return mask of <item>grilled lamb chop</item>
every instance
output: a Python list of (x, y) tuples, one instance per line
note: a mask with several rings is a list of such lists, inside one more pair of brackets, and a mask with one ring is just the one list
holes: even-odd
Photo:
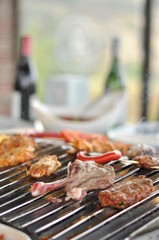
[(102, 208), (103, 207), (111, 206), (118, 209), (123, 209), (128, 207), (140, 201), (145, 198), (152, 192), (153, 188), (153, 181), (150, 179), (144, 178), (146, 177), (142, 175), (131, 181), (118, 183), (106, 190), (102, 192), (99, 192), (99, 200), (101, 204)]
[(79, 200), (80, 200), (86, 196), (87, 192), (87, 191), (92, 190), (101, 189), (105, 189), (112, 185), (114, 183), (115, 177), (115, 173), (113, 168), (109, 165), (105, 165), (105, 166), (98, 164), (93, 161), (90, 161), (84, 162), (76, 159), (73, 163), (68, 163), (67, 177), (63, 179), (50, 183), (37, 182), (33, 184), (31, 188), (32, 192), (32, 196), (38, 196), (59, 188), (64, 187), (62, 186), (66, 187), (64, 188), (66, 192), (66, 200), (70, 199)]

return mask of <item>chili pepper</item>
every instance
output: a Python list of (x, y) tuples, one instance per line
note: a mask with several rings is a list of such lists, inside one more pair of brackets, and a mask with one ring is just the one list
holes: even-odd
[(112, 151), (110, 151), (106, 153), (96, 156), (88, 156), (86, 155), (86, 151), (81, 151), (77, 153), (77, 159), (81, 160), (82, 161), (96, 161), (94, 162), (101, 164), (99, 163), (104, 163), (108, 162), (112, 160), (118, 160), (121, 156), (122, 155), (120, 151), (116, 150)]
[(60, 134), (55, 132), (47, 132), (49, 131), (37, 132), (36, 131), (34, 132), (34, 131), (26, 134), (26, 135), (31, 137), (40, 138), (61, 138)]

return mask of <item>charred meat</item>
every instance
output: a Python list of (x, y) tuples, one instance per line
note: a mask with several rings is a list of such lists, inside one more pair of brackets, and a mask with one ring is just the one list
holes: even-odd
[(53, 190), (64, 186), (64, 188), (66, 192), (66, 200), (70, 199), (79, 200), (80, 200), (86, 196), (87, 192), (87, 191), (92, 190), (101, 189), (105, 189), (112, 185), (114, 183), (115, 177), (115, 173), (113, 168), (109, 165), (101, 166), (103, 165), (98, 164), (93, 161), (84, 162), (76, 159), (73, 163), (69, 163), (68, 166), (67, 173), (67, 177), (63, 179), (53, 182), (49, 183), (37, 182), (33, 184), (31, 188), (32, 190), (32, 194), (33, 196), (37, 196)]
[(41, 158), (34, 164), (32, 164), (28, 173), (28, 175), (29, 175), (34, 178), (41, 178), (43, 176), (49, 176), (57, 170), (61, 165), (61, 163), (57, 160), (57, 156), (55, 155), (49, 156), (51, 155), (46, 155), (48, 156), (45, 156)]
[(104, 191), (100, 191), (98, 196), (102, 207), (112, 206), (113, 207), (119, 209), (124, 209), (140, 201), (145, 198), (152, 192), (153, 188), (153, 183), (151, 179), (144, 178), (146, 177), (142, 175), (136, 178), (131, 181), (118, 183), (108, 189)]

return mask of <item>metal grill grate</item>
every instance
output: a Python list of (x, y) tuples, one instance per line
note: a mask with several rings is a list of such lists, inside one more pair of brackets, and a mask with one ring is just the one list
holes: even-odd
[[(32, 197), (30, 191), (31, 184), (36, 181), (28, 176), (26, 173), (26, 163), (7, 169), (2, 169), (0, 173), (0, 220), (1, 222), (26, 232), (32, 239), (105, 239), (110, 239), (117, 240), (126, 238), (132, 232), (158, 216), (159, 216), (159, 171), (155, 170), (151, 171), (139, 169), (130, 164), (124, 165), (120, 161), (116, 161), (111, 164), (114, 168), (116, 173), (116, 182), (121, 181), (126, 181), (136, 176), (143, 174), (152, 179), (154, 183), (154, 191), (149, 197), (134, 205), (124, 210), (120, 211), (109, 207), (102, 209), (98, 201), (98, 191), (89, 192), (88, 194), (81, 202), (69, 201), (64, 201), (65, 195), (63, 189), (57, 190), (39, 197)], [(56, 154), (63, 166), (52, 176), (40, 180), (47, 182), (59, 179), (65, 177), (68, 162), (74, 160), (75, 156), (71, 156), (66, 153), (67, 146), (60, 145), (40, 144), (40, 146), (37, 150), (37, 156), (42, 156), (46, 154)], [(50, 196), (60, 197), (63, 201), (52, 204), (49, 200)], [(34, 163), (37, 159), (32, 160)]]

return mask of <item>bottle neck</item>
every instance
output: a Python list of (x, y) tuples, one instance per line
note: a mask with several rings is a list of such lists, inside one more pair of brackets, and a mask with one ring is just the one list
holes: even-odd
[(25, 37), (21, 37), (20, 46), (20, 55), (24, 57), (29, 57), (31, 52), (31, 38), (28, 36), (23, 36)]
[(118, 60), (119, 56), (119, 43), (118, 39), (114, 39), (113, 43), (112, 44), (112, 55), (113, 59), (114, 59)]
[(112, 91), (120, 91), (124, 89), (124, 84), (123, 75), (120, 64), (119, 53), (119, 40), (117, 39), (113, 39), (112, 44), (112, 49), (111, 54), (112, 52), (111, 66), (110, 70), (106, 79), (105, 90), (105, 92)]

